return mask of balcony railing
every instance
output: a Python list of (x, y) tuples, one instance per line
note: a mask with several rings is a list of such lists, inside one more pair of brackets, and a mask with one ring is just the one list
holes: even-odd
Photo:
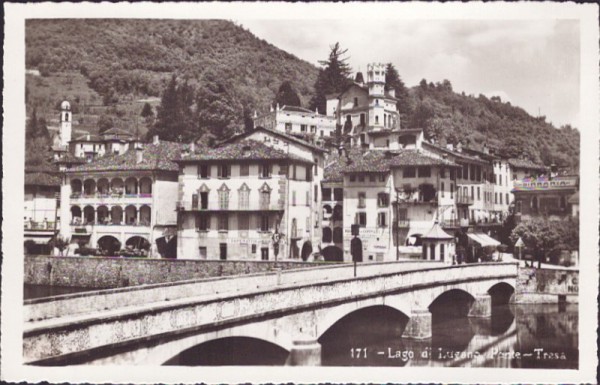
[(450, 228), (467, 227), (471, 224), (469, 220), (470, 219), (446, 219), (441, 222), (441, 226), (446, 228)]
[(222, 205), (218, 202), (208, 202), (208, 204), (203, 205), (199, 202), (196, 206), (192, 201), (178, 201), (176, 207), (178, 211), (219, 211), (223, 212), (232, 211), (279, 211), (284, 210), (284, 205), (279, 203), (275, 204), (266, 204), (261, 202), (251, 201), (241, 206), (238, 202), (229, 201), (227, 205)]
[(54, 230), (55, 226), (55, 222), (53, 221), (41, 222), (29, 221), (25, 221), (24, 225), (24, 229), (29, 230)]
[(104, 193), (98, 192), (96, 193), (87, 194), (85, 193), (72, 193), (70, 196), (71, 199), (88, 199), (92, 198), (105, 199), (112, 198), (116, 199), (129, 198), (152, 198), (152, 193), (126, 193), (120, 192)]
[(113, 223), (112, 221), (70, 221), (70, 225), (75, 227), (96, 226), (135, 226), (146, 227), (150, 226), (150, 221), (136, 221), (128, 223), (121, 221), (117, 223)]
[(472, 205), (474, 204), (474, 200), (472, 197), (468, 196), (457, 196), (455, 199), (455, 201), (457, 205)]

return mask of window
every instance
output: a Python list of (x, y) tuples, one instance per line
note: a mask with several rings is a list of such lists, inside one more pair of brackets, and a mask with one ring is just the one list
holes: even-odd
[(311, 219), (310, 216), (306, 216), (306, 232), (309, 232), (310, 230), (311, 221), (309, 220)]
[(285, 123), (285, 130), (288, 132), (292, 130), (292, 124), (290, 123)]
[(363, 113), (361, 113), (360, 116), (360, 124), (364, 126), (366, 123), (366, 115)]
[(332, 242), (332, 230), (328, 227), (324, 227), (322, 230), (322, 240), (325, 244), (326, 243)]
[(248, 231), (250, 227), (249, 214), (244, 213), (240, 213), (239, 216), (239, 230)]
[(467, 179), (468, 179), (469, 172), (469, 168), (468, 164), (464, 164), (462, 170), (462, 178), (466, 180)]
[(379, 174), (379, 181), (381, 182), (385, 182), (386, 178), (386, 175), (382, 173), (383, 174)]
[(267, 164), (261, 164), (260, 167), (260, 177), (263, 178), (270, 178), (271, 176), (271, 166)]
[(441, 178), (445, 178), (445, 168), (441, 167), (443, 168), (440, 168), (440, 176)]
[(457, 175), (456, 178), (458, 179), (462, 179), (462, 169), (460, 168), (456, 170)]
[(509, 195), (510, 194), (506, 193), (506, 204), (509, 204)]
[(198, 166), (198, 177), (202, 179), (206, 179), (210, 178), (210, 166), (205, 164), (203, 164)]
[(195, 224), (196, 230), (201, 231), (208, 231), (210, 228), (210, 216), (206, 213), (197, 213), (195, 219)]
[(322, 200), (325, 201), (330, 201), (331, 199), (331, 192), (332, 192), (330, 188), (323, 188), (322, 191)]
[(256, 244), (252, 244), (251, 250), (252, 254), (256, 254), (257, 250), (257, 246)]
[(248, 163), (244, 163), (240, 165), (240, 176), (249, 176), (249, 165)]
[(476, 176), (475, 173), (475, 167), (474, 165), (470, 165), (469, 176), (470, 176), (470, 180), (473, 181), (474, 181)]
[(406, 178), (412, 178), (416, 177), (416, 169), (413, 167), (407, 167), (403, 169), (403, 177)]
[(221, 231), (228, 231), (229, 227), (229, 221), (228, 214), (224, 213), (226, 214), (223, 214), (219, 215), (218, 226), (218, 230)]
[(389, 205), (389, 194), (387, 193), (378, 193), (378, 207), (388, 207)]
[(480, 166), (476, 166), (476, 179), (477, 181), (481, 181), (481, 179), (482, 173), (481, 168)]
[(364, 212), (357, 212), (356, 215), (355, 224), (357, 224), (361, 226), (362, 227), (366, 227), (367, 219), (366, 213)]
[(208, 192), (200, 192), (200, 208), (203, 209), (207, 209), (208, 207)]
[(218, 177), (221, 178), (229, 178), (230, 174), (230, 166), (228, 165), (220, 165), (218, 168)]
[(498, 193), (496, 191), (494, 194), (494, 203), (497, 204), (498, 204), (498, 195), (497, 197)]
[(296, 191), (293, 191), (292, 194), (292, 206), (295, 206), (296, 204)]
[(240, 188), (238, 191), (238, 196), (239, 202), (238, 202), (240, 210), (241, 209), (248, 209), (249, 207), (249, 198), (250, 190), (248, 186), (244, 183)]
[(418, 167), (418, 173), (419, 177), (430, 177), (431, 175), (431, 169), (430, 167), (422, 166), (420, 167)]
[(451, 182), (450, 187), (450, 198), (453, 199), (454, 197), (454, 186)]
[(365, 178), (364, 179), (364, 174), (359, 174), (358, 177), (358, 181), (360, 182), (364, 182)]
[(220, 254), (220, 259), (222, 260), (226, 260), (227, 258), (227, 244), (225, 243), (221, 243), (219, 244)]
[(198, 207), (198, 195), (196, 194), (192, 194), (192, 209), (197, 209)]
[(229, 199), (229, 190), (226, 185), (223, 184), (219, 190), (218, 192), (219, 194), (219, 208), (223, 210), (227, 210), (228, 209)]
[(199, 258), (202, 259), (207, 259), (207, 247), (199, 247)]
[(315, 183), (314, 188), (314, 202), (317, 202), (318, 200), (318, 187)]
[(358, 107), (358, 98), (356, 97), (354, 97), (354, 108)]
[(305, 205), (308, 206), (310, 205), (310, 191), (307, 190), (305, 196)]
[(356, 178), (356, 175), (354, 174), (350, 174), (349, 178), (350, 182), (355, 182)]
[(324, 131), (322, 130), (320, 130), (320, 137), (323, 137), (324, 135)]
[[(269, 207), (271, 198), (271, 190), (269, 186), (265, 183), (261, 188), (260, 191), (260, 203), (261, 209), (266, 209)], [(293, 203), (295, 206), (295, 192), (293, 192)]]
[(366, 193), (364, 192), (359, 192), (358, 195), (358, 208), (365, 208), (366, 206)]
[(379, 124), (379, 116), (375, 116), (375, 123), (376, 125)]
[(386, 217), (386, 213), (384, 212), (380, 212), (379, 214), (378, 212), (378, 217), (377, 221), (378, 227), (385, 227), (387, 226)]
[(442, 199), (444, 197), (445, 187), (445, 186), (444, 182), (441, 182), (441, 195)]
[(307, 132), (307, 126), (306, 124), (302, 124), (300, 125), (301, 131), (302, 132), (304, 133)]
[(471, 199), (474, 199), (474, 186), (471, 186)]
[(503, 196), (501, 193), (499, 195), (500, 201), (501, 206), (503, 203)]
[(269, 223), (269, 218), (268, 214), (262, 214), (260, 217), (261, 228), (260, 228), (262, 232), (267, 232), (270, 230)]
[(370, 174), (369, 177), (370, 182), (375, 182), (376, 180), (376, 175), (374, 174)]
[(477, 187), (477, 200), (480, 200), (481, 199), (480, 194), (480, 187)]
[(310, 128), (311, 133), (316, 133), (317, 131), (317, 126), (315, 125), (311, 125)]
[(334, 200), (337, 201), (343, 201), (343, 189), (341, 188), (334, 188)]

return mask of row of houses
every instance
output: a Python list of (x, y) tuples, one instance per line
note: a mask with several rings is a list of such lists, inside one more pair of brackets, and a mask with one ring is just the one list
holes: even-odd
[(55, 143), (56, 164), (60, 168), (44, 186), (38, 171), (26, 174), (25, 238), (41, 244), (56, 233), (111, 256), (123, 249), (140, 250), (152, 257), (226, 259), (307, 259), (317, 256), (330, 260), (351, 260), (353, 228), (357, 230), (365, 260), (390, 260), (417, 253), (431, 259), (451, 260), (455, 244), (461, 237), (484, 246), (500, 243), (492, 237), (513, 206), (521, 220), (535, 214), (561, 218), (577, 211), (578, 177), (552, 175), (544, 167), (525, 160), (504, 158), (483, 147), (476, 151), (458, 144), (443, 146), (427, 141), (421, 129), (401, 127), (394, 90), (386, 89), (384, 65), (369, 65), (365, 84), (362, 74), (342, 92), (328, 96), (326, 116), (296, 107), (278, 106), (255, 118), (255, 129), (232, 137), (215, 148), (161, 141), (157, 136), (148, 144), (118, 129), (107, 131), (103, 137), (85, 136), (69, 139), (72, 119), (68, 102), (62, 103), (60, 136)]

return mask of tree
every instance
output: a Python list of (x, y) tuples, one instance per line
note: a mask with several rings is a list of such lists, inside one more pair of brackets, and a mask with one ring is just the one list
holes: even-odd
[(143, 107), (140, 116), (144, 118), (153, 117), (154, 115), (154, 113), (151, 105), (147, 102), (146, 102)]
[(290, 81), (284, 81), (280, 86), (274, 101), (273, 105), (279, 104), (281, 106), (296, 106), (301, 107), (301, 102), (300, 98), (295, 90), (292, 85)]
[(185, 80), (182, 84), (178, 84), (176, 75), (173, 75), (169, 83), (163, 93), (160, 104), (157, 108), (156, 119), (153, 126), (149, 129), (147, 134), (148, 138), (158, 135), (164, 140), (173, 141), (187, 141), (196, 139), (198, 135), (194, 120), (194, 112), (192, 108), (194, 104), (194, 92), (190, 85)]
[(97, 122), (98, 130), (99, 133), (101, 134), (110, 129), (113, 128), (114, 124), (114, 119), (112, 116), (104, 114), (105, 115), (100, 116), (100, 117)]
[(337, 41), (331, 48), (328, 60), (318, 62), (324, 67), (320, 69), (314, 88), (315, 92), (310, 104), (312, 110), (318, 109), (322, 114), (326, 109), (326, 95), (337, 92), (341, 92), (351, 81), (349, 77), (351, 74), (351, 69), (347, 63), (347, 58), (343, 57), (347, 52), (347, 49), (343, 51), (340, 47)]
[(37, 109), (38, 108), (34, 107), (31, 116), (27, 122), (26, 127), (26, 139), (34, 139), (41, 138), (49, 142), (50, 136), (45, 119), (42, 117), (38, 117), (37, 113)]
[(536, 218), (520, 223), (514, 228), (510, 237), (510, 241), (514, 244), (520, 237), (528, 249), (533, 252), (538, 264), (545, 260), (546, 254), (552, 250), (561, 243), (566, 243), (568, 235), (573, 237), (570, 227), (578, 227), (570, 225), (565, 227), (563, 221), (551, 221), (546, 218)]

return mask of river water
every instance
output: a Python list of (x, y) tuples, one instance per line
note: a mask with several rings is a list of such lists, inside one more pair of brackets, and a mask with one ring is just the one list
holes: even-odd
[[(432, 329), (432, 338), (424, 341), (407, 340), (401, 337), (408, 320), (406, 316), (390, 308), (380, 306), (362, 309), (344, 318), (330, 328), (319, 340), (322, 347), (322, 366), (424, 366), (564, 369), (577, 369), (579, 360), (578, 349), (578, 304), (547, 304), (493, 305), (491, 318), (468, 318), (458, 305), (450, 302), (450, 308), (433, 310)], [(288, 355), (287, 351), (268, 343), (248, 338), (225, 338), (200, 345), (181, 353), (165, 364), (194, 366), (207, 365), (283, 365)], [(25, 285), (24, 298), (27, 299), (94, 290), (95, 289)]]

